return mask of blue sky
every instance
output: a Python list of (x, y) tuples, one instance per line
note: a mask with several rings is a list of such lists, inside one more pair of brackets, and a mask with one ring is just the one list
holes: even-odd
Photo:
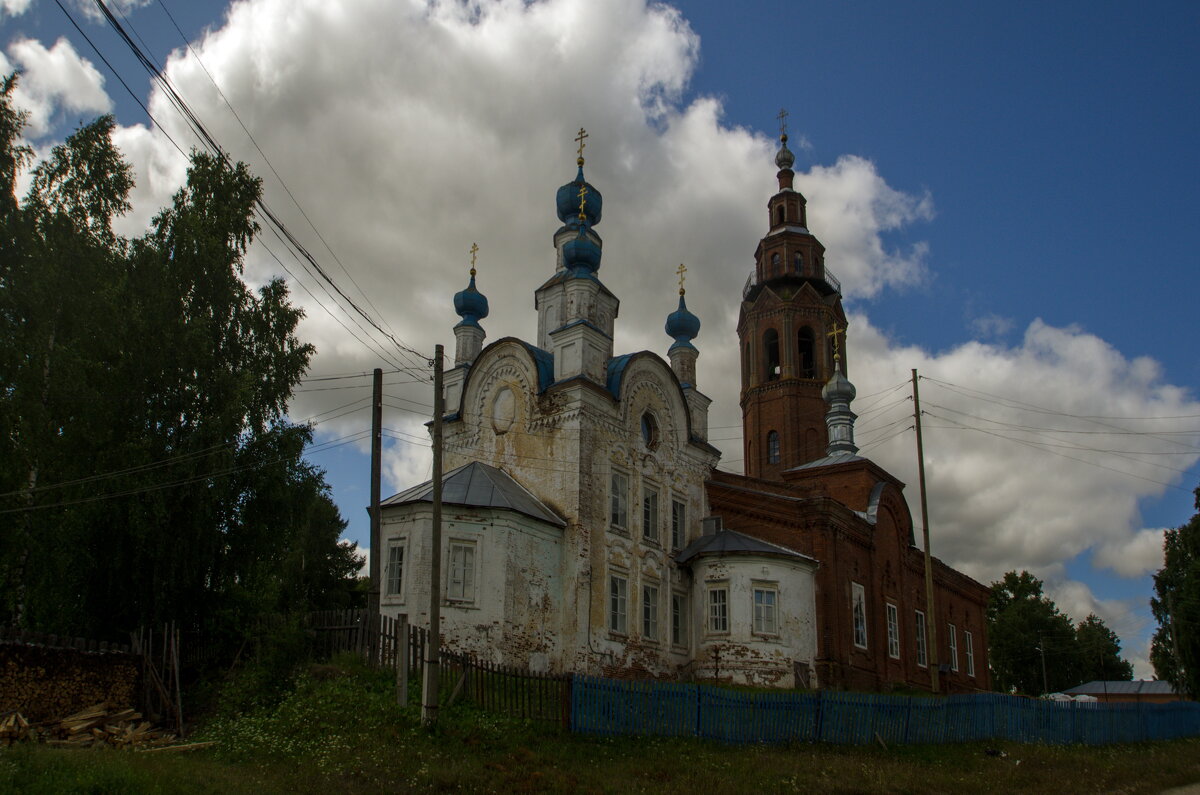
[[(1155, 534), (1190, 517), (1200, 434), (1195, 286), (1200, 124), (1195, 77), (1200, 71), (1200, 10), (1191, 3), (1159, 3), (1136, 12), (1118, 3), (674, 3), (678, 13), (632, 0), (479, 3), (467, 13), (406, 3), (327, 4), (255, 0), (227, 19), (225, 3), (163, 0), (282, 177), (354, 277), (404, 341), (424, 352), (436, 341), (453, 348), (450, 295), (465, 282), (466, 250), (477, 239), (481, 247), (480, 287), (493, 298), (488, 337), (532, 335), (532, 290), (548, 272), (553, 190), (573, 176), (573, 130), (589, 128), (588, 176), (605, 194), (606, 283), (623, 299), (617, 347), (665, 350), (660, 318), (672, 309), (672, 271), (681, 258), (690, 264), (689, 303), (702, 318), (700, 387), (714, 397), (714, 433), (728, 469), (741, 470), (735, 392), (720, 376), (734, 355), (732, 318), (772, 189), (775, 115), (784, 106), (815, 234), (825, 242), (851, 311), (850, 374), (863, 396), (893, 388), (916, 366), (936, 380), (921, 391), (941, 417), (928, 417), (934, 551), (985, 582), (1014, 567), (1034, 570), (1077, 621), (1094, 608), (1122, 635), (1143, 676)], [(141, 180), (129, 234), (169, 195), (183, 168), (137, 106), (53, 1), (0, 0), (0, 53), (43, 79), (42, 106), (52, 124), (34, 143), (43, 148), (110, 102)], [(393, 409), (430, 402), (427, 386), (396, 383), (388, 411), (388, 489), (399, 490), (428, 474), (419, 415)], [(177, 54), (169, 74), (232, 154), (269, 173), (194, 61)], [(366, 448), (350, 444), (319, 454), (354, 538), (365, 542)], [(381, 362), (307, 303), (317, 375), (365, 371)], [(158, 2), (118, 5), (158, 59), (183, 44)], [(142, 101), (149, 82), (111, 31), (81, 14), (76, 0), (65, 5)], [(365, 382), (347, 381), (354, 388), (301, 395), (295, 416), (310, 416), (364, 396)], [(37, 61), (23, 37), (50, 48), (63, 35), (103, 82), (48, 58)], [(868, 451), (913, 485), (911, 432)], [(320, 440), (359, 432), (367, 417), (361, 408), (318, 429)], [(1013, 442), (1013, 427), (1061, 429), (1050, 448)], [(311, 239), (274, 178), (266, 178), (267, 198)], [(903, 418), (904, 404), (886, 399), (876, 429)], [(860, 398), (860, 444), (872, 438), (870, 402)], [(247, 269), (251, 280), (272, 271), (261, 252)], [(1062, 414), (1029, 414), (1014, 401)], [(176, 136), (183, 126), (158, 106)]]

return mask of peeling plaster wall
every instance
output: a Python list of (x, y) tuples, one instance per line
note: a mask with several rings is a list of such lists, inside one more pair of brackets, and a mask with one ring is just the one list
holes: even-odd
[[(487, 661), (531, 667), (535, 670), (561, 670), (563, 655), (560, 626), (563, 590), (561, 578), (562, 530), (508, 510), (466, 509), (447, 505), (443, 511), (441, 579), (441, 628), (444, 642), (456, 650), (470, 652)], [(381, 537), (385, 549), (399, 542), (405, 549), (400, 594), (385, 593), (390, 583), (390, 560), (382, 560), (385, 592), (381, 599), (382, 611), (389, 616), (406, 615), (412, 624), (429, 626), (430, 570), (432, 507), (426, 503), (384, 508)], [(472, 590), (467, 599), (451, 599), (450, 558), (454, 544), (462, 544), (473, 550)]]
[[(695, 675), (701, 679), (715, 679), (739, 684), (788, 688), (817, 686), (816, 677), (797, 677), (797, 671), (812, 671), (816, 653), (815, 563), (762, 556), (702, 556), (692, 564), (696, 585), (694, 625), (698, 630)], [(754, 592), (756, 588), (777, 593), (776, 615), (777, 631), (773, 633), (754, 632)], [(709, 615), (709, 592), (715, 589), (727, 589), (728, 632), (715, 631)]]

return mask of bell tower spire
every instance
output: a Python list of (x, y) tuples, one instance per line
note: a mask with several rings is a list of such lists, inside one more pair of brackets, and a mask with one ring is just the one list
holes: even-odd
[[(835, 372), (832, 329), (846, 326), (839, 281), (826, 269), (824, 247), (807, 227), (806, 199), (794, 186), (794, 155), (787, 147), (786, 109), (776, 116), (780, 123), (780, 147), (776, 155), (778, 191), (768, 200), (768, 231), (754, 252), (754, 268), (744, 288), (738, 327), (741, 356), (744, 464), (747, 476), (781, 480), (783, 471), (825, 456), (829, 438), (822, 389)], [(844, 355), (841, 360), (843, 374), (846, 366)]]

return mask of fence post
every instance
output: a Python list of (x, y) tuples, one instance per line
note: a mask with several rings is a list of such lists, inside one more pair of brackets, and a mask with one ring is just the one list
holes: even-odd
[(408, 697), (409, 661), (407, 637), (408, 633), (407, 615), (401, 615), (394, 625), (394, 632), (397, 698), (397, 704), (402, 707), (407, 706)]

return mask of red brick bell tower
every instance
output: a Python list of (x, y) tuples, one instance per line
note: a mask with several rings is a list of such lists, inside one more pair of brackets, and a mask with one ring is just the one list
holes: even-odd
[[(807, 229), (806, 198), (792, 186), (794, 155), (788, 150), (786, 129), (781, 129), (781, 147), (776, 157), (779, 190), (768, 202), (768, 232), (755, 250), (755, 269), (744, 288), (738, 327), (740, 345), (745, 473), (752, 477), (782, 480), (781, 472), (826, 455), (827, 435), (822, 388), (834, 372), (832, 333), (835, 327), (842, 333), (846, 325), (838, 280), (826, 270), (823, 245)], [(847, 366), (842, 344), (843, 372)]]

